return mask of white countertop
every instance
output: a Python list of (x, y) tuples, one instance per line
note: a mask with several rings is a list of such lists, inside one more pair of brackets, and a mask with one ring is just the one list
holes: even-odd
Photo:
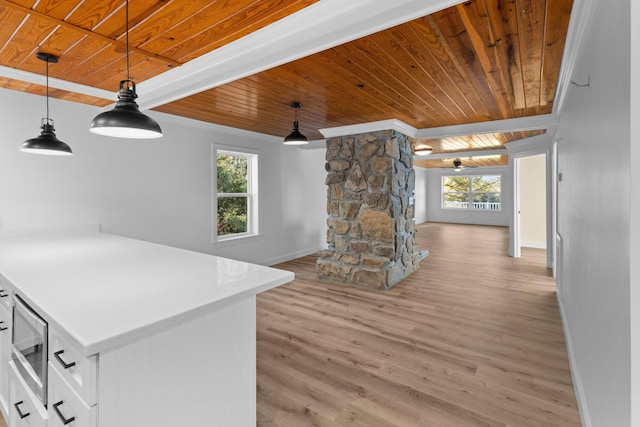
[(238, 299), (270, 289), (293, 280), (295, 275), (290, 272), (104, 233), (95, 232), (86, 234), (54, 235), (0, 240), (0, 273), (14, 285), (17, 292), (48, 322), (60, 328), (88, 355), (106, 351), (196, 317)]

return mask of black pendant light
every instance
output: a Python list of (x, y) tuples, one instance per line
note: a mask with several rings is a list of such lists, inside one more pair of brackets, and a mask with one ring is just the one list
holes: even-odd
[(294, 118), (293, 129), (291, 134), (284, 138), (284, 145), (302, 145), (308, 143), (308, 138), (299, 132), (297, 117), (297, 110), (301, 107), (301, 103), (297, 102), (291, 102), (290, 106), (294, 109)]
[(46, 62), (46, 118), (43, 117), (41, 127), (42, 131), (40, 135), (34, 138), (29, 139), (24, 142), (20, 148), (20, 151), (28, 153), (51, 155), (72, 155), (72, 150), (67, 144), (61, 141), (56, 137), (53, 120), (49, 118), (49, 88), (48, 84), (49, 76), (48, 69), (49, 63), (58, 63), (58, 57), (44, 52), (39, 52), (35, 55), (39, 59)]
[(158, 138), (162, 136), (162, 132), (158, 123), (154, 120), (140, 111), (135, 99), (137, 98), (135, 82), (130, 77), (129, 52), (129, 38), (128, 34), (129, 16), (128, 0), (126, 0), (125, 8), (126, 20), (126, 57), (127, 79), (121, 81), (119, 87), (118, 100), (115, 106), (112, 110), (101, 113), (92, 120), (90, 127), (90, 131), (97, 134), (114, 137), (141, 139)]

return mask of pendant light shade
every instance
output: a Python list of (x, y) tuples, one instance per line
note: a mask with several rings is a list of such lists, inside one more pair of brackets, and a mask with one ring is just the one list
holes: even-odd
[(291, 102), (291, 106), (294, 110), (294, 119), (293, 128), (291, 134), (285, 137), (283, 143), (286, 145), (299, 145), (308, 144), (308, 138), (300, 133), (298, 125), (297, 116), (297, 110), (301, 107), (301, 103), (297, 102)]
[(49, 119), (43, 119), (41, 128), (42, 130), (41, 134), (37, 137), (26, 140), (21, 146), (20, 151), (34, 154), (57, 155), (61, 156), (66, 155), (73, 155), (70, 146), (57, 138), (54, 127), (53, 120)]
[(158, 138), (162, 136), (162, 132), (159, 125), (155, 120), (141, 112), (135, 100), (137, 96), (135, 83), (130, 77), (129, 50), (129, 6), (127, 0), (125, 4), (126, 42), (126, 57), (127, 79), (120, 81), (118, 100), (115, 106), (112, 110), (101, 113), (92, 120), (90, 127), (91, 132), (101, 135), (122, 138), (146, 139), (153, 138)]
[(39, 59), (46, 62), (46, 118), (42, 118), (41, 130), (41, 134), (37, 137), (26, 140), (20, 148), (20, 151), (28, 153), (50, 155), (56, 155), (60, 156), (67, 155), (72, 155), (72, 151), (69, 145), (58, 139), (55, 133), (54, 122), (49, 117), (48, 68), (48, 63), (58, 63), (58, 57), (54, 55), (42, 52), (38, 52), (35, 56)]
[(162, 136), (162, 132), (158, 123), (148, 116), (139, 111), (138, 104), (134, 101), (137, 97), (135, 83), (131, 80), (124, 80), (120, 82), (120, 89), (118, 95), (118, 100), (115, 106), (112, 110), (101, 113), (92, 120), (90, 128), (91, 132), (102, 135), (123, 138), (131, 138), (140, 139), (157, 138)]

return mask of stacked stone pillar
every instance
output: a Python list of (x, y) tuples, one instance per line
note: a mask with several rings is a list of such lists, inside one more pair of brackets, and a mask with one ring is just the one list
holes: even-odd
[(326, 163), (328, 192), (327, 250), (322, 251), (317, 261), (318, 278), (374, 289), (387, 289), (401, 281), (419, 267), (419, 250), (415, 243), (414, 203), (415, 175), (410, 141), (405, 135), (393, 130), (332, 138), (327, 141)]

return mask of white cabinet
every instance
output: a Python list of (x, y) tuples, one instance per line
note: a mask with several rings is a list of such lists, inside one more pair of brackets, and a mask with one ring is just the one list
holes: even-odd
[(49, 420), (48, 427), (62, 427), (69, 424), (75, 427), (97, 427), (96, 406), (89, 406), (76, 394), (65, 380), (56, 366), (49, 362), (48, 379), (48, 418)]
[[(39, 332), (48, 330), (48, 341), (41, 339), (46, 332), (34, 335), (32, 347), (48, 348), (44, 355), (33, 351), (38, 382), (45, 386), (43, 372), (47, 370), (47, 390), (35, 386), (36, 393), (47, 392), (46, 408), (17, 373), (14, 362), (2, 363), (3, 334), (0, 330), (0, 371), (0, 397), (2, 393), (2, 369), (9, 365), (9, 427), (58, 427), (68, 422), (69, 427), (155, 427), (200, 426), (251, 427), (256, 425), (256, 341), (255, 294), (291, 281), (294, 273), (93, 231), (66, 231), (3, 240), (0, 245), (0, 318), (11, 309), (11, 298), (18, 305), (18, 294), (37, 316), (30, 322), (17, 315), (13, 320), (16, 338), (33, 323)], [(13, 348), (31, 343), (30, 339), (19, 338)]]
[(226, 304), (191, 321), (173, 325), (162, 332), (110, 351), (99, 354), (98, 373), (98, 427), (218, 427), (256, 427), (255, 295), (240, 300)]
[(13, 287), (9, 281), (4, 276), (0, 275), (0, 410), (5, 418), (9, 418), (9, 367), (8, 363), (10, 359), (11, 351), (11, 334), (12, 330), (11, 299), (11, 295)]
[[(97, 404), (96, 390), (97, 384), (96, 356), (86, 358), (59, 333), (54, 329), (50, 329), (49, 338), (49, 356), (47, 382), (47, 409), (40, 401), (22, 378), (8, 352), (2, 366), (7, 368), (7, 404), (8, 410), (5, 414), (9, 427), (62, 427), (66, 425), (77, 427), (97, 427)], [(5, 309), (0, 304), (0, 323), (5, 315), (11, 321)], [(10, 337), (5, 338), (0, 331), (0, 342), (5, 339), (8, 347), (10, 344)], [(4, 370), (0, 366), (0, 374)]]
[(49, 427), (61, 427), (68, 424), (78, 427), (97, 427), (97, 356), (86, 357), (59, 332), (52, 326), (49, 330), (48, 397)]
[[(0, 381), (3, 367), (8, 367), (8, 426), (13, 427), (144, 427), (206, 426), (213, 425), (243, 427), (256, 426), (255, 345), (255, 294), (219, 305), (216, 309), (184, 321), (172, 323), (164, 330), (92, 356), (86, 356), (74, 342), (51, 321), (48, 331), (47, 398), (46, 408), (20, 375), (14, 362), (10, 360), (10, 336), (0, 331), (0, 352), (6, 343), (5, 361), (0, 368)], [(11, 322), (11, 318), (0, 302), (0, 322)]]
[(54, 327), (49, 327), (49, 352), (48, 359), (51, 366), (55, 367), (63, 378), (88, 406), (94, 406), (97, 402), (96, 394), (97, 386), (97, 356), (86, 357), (79, 351)]
[(0, 303), (7, 311), (11, 312), (11, 296), (13, 287), (11, 284), (4, 276), (0, 275)]
[(4, 416), (8, 416), (9, 394), (9, 363), (11, 351), (11, 317), (10, 312), (6, 310), (3, 306), (0, 306), (0, 408)]
[(47, 414), (46, 410), (37, 397), (29, 388), (18, 372), (13, 362), (9, 362), (9, 394), (10, 398), (9, 419), (9, 427), (47, 427)]

